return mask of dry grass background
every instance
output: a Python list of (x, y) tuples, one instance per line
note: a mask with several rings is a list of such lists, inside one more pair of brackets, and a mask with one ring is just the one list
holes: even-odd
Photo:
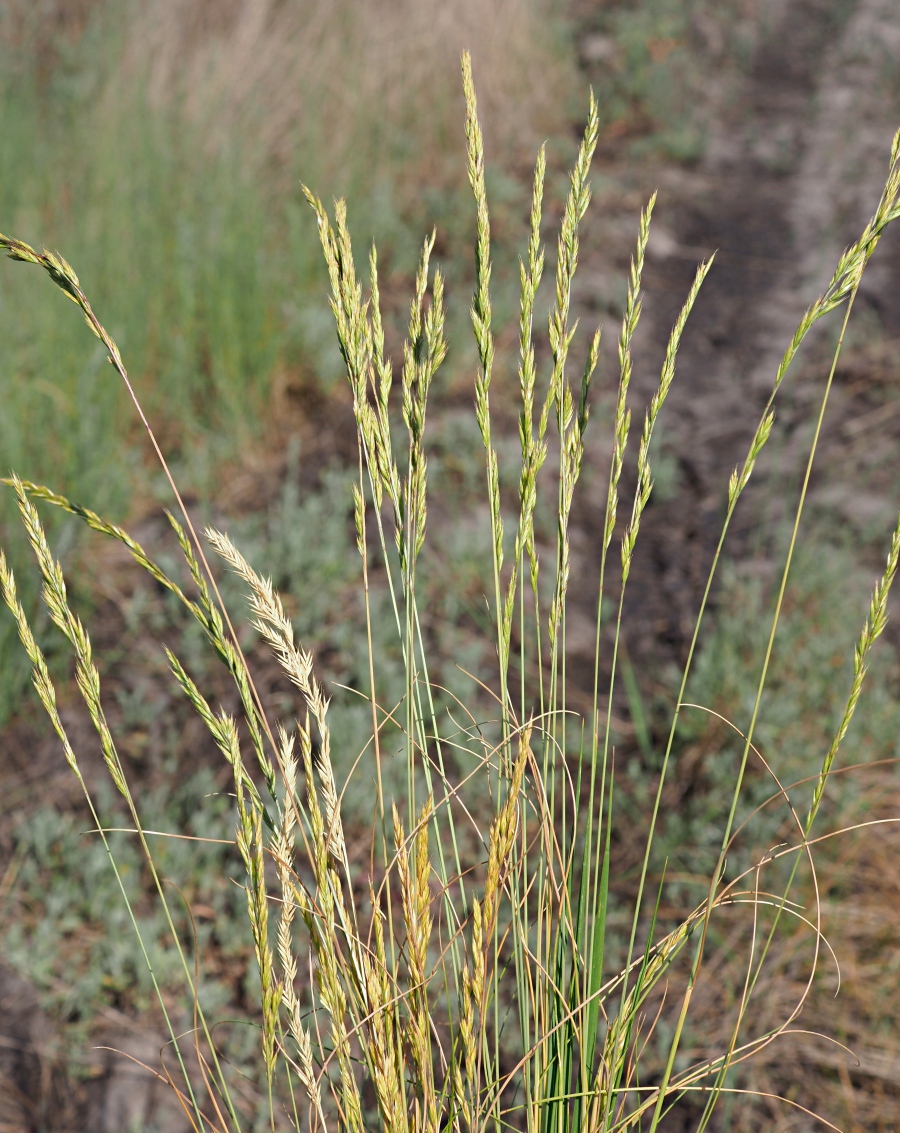
[(323, 4), (308, 0), (279, 4), (270, 0), (156, 0), (142, 6), (128, 28), (119, 82), (132, 83), (135, 74), (146, 74), (152, 104), (179, 103), (189, 120), (202, 125), (213, 148), (250, 129), (265, 152), (293, 169), (305, 144), (325, 145), (335, 175), (359, 159), (350, 152), (367, 134), (370, 159), (411, 145), (426, 167), (460, 148), (458, 59), (469, 44), (482, 82), (486, 129), (494, 151), (532, 149), (535, 139), (557, 131), (571, 109), (574, 84), (553, 0), (503, 0), (487, 5), (475, 0), (361, 0), (351, 5)]
[(186, 123), (201, 130), (210, 153), (249, 142), (283, 169), (296, 170), (307, 147), (318, 146), (317, 158), (338, 182), (346, 169), (358, 169), (362, 145), (365, 159), (377, 165), (405, 153), (423, 175), (447, 174), (447, 157), (460, 153), (458, 63), (462, 50), (470, 49), (481, 80), (485, 132), (496, 162), (512, 155), (529, 160), (536, 142), (567, 129), (580, 91), (565, 8), (558, 0), (502, 0), (486, 5), (476, 0), (360, 0), (350, 4), (293, 0), (9, 0), (0, 7), (0, 39), (27, 56), (40, 58), (45, 76), (65, 58), (65, 42), (75, 43), (87, 28), (117, 27), (118, 42), (104, 97), (120, 105), (142, 87), (152, 109), (176, 110)]

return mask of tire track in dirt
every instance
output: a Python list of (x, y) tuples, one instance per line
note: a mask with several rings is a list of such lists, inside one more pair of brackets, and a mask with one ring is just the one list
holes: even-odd
[[(716, 260), (687, 327), (672, 391), (662, 419), (663, 454), (678, 465), (674, 483), (650, 502), (643, 524), (626, 608), (630, 654), (648, 668), (683, 660), (721, 524), (728, 476), (746, 452), (783, 351), (804, 311), (828, 281), (842, 248), (857, 237), (874, 210), (887, 169), (891, 138), (900, 121), (900, 26), (892, 0), (863, 0), (838, 6), (831, 0), (785, 0), (769, 12), (768, 26), (735, 93), (732, 82), (709, 82), (713, 96), (706, 153), (694, 167), (661, 165), (633, 174), (615, 157), (600, 172), (627, 187), (628, 209), (620, 202), (618, 216), (593, 221), (581, 245), (588, 281), (604, 278), (598, 262), (612, 243), (619, 253), (618, 271), (624, 271), (636, 227), (636, 202), (646, 198), (657, 182), (659, 194), (644, 280), (644, 315), (635, 345), (634, 412), (638, 429), (644, 405), (655, 387), (666, 338), (687, 293), (698, 261), (717, 250)], [(877, 336), (891, 338), (900, 334), (900, 233), (887, 234), (865, 278), (854, 314)], [(791, 440), (775, 472), (762, 460), (729, 539), (729, 553), (739, 555), (760, 537), (759, 524), (781, 518), (769, 501), (763, 513), (756, 503), (800, 456)], [(785, 387), (777, 429), (791, 431), (803, 363), (802, 356)], [(589, 283), (579, 291), (580, 311), (590, 323), (597, 318)], [(594, 500), (577, 518), (586, 532), (596, 526)], [(595, 595), (578, 595), (582, 617), (593, 619)], [(582, 539), (587, 554), (596, 555), (596, 536)], [(810, 337), (820, 341), (833, 319)], [(605, 205), (602, 199), (592, 208), (595, 218)], [(840, 413), (840, 389), (831, 415)]]

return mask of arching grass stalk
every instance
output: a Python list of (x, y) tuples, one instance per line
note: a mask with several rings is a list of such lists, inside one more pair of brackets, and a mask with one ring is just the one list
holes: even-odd
[[(114, 340), (96, 316), (73, 269), (62, 256), (46, 249), (38, 252), (25, 242), (7, 236), (0, 232), (0, 246), (11, 259), (34, 264), (43, 268), (61, 291), (81, 309), (87, 327), (100, 341), (108, 354), (108, 358), (126, 387), (176, 501), (197, 556), (203, 568), (205, 579), (215, 595), (221, 615), (225, 620), (235, 649), (240, 655), (240, 647), (205, 556), (204, 550), (155, 435), (147, 419)], [(268, 738), (274, 749), (275, 743), (251, 680), (251, 689)]]
[(650, 822), (633, 923), (631, 953), (660, 805), (683, 701), (712, 587), (729, 529), (739, 500), (750, 479), (758, 459), (769, 438), (775, 417), (774, 404), (788, 370), (806, 337), (819, 320), (834, 310), (849, 297), (868, 263), (884, 230), (898, 216), (897, 195), (897, 158), (900, 151), (900, 132), (893, 140), (889, 177), (875, 213), (858, 240), (843, 253), (827, 288), (805, 313), (780, 361), (773, 385), (742, 465), (733, 471), (728, 488), (728, 506), (701, 600), (670, 726)]
[[(116, 787), (126, 800), (167, 918), (167, 923), (181, 958), (186, 980), (196, 1003), (198, 995), (187, 960), (183, 953), (161, 882), (156, 870), (100, 701), (99, 675), (93, 661), (90, 640), (80, 621), (71, 611), (60, 565), (52, 556), (39, 518), (22, 482), (13, 477), (17, 501), (43, 580), (43, 595), (52, 620), (69, 641), (75, 653), (78, 685), (100, 738), (104, 760)], [(89, 788), (84, 779), (75, 753), (59, 714), (57, 695), (42, 651), (36, 642), (17, 594), (15, 578), (0, 549), (0, 584), (6, 604), (15, 618), (20, 639), (33, 668), (33, 682), (54, 729), (62, 744), (67, 763), (77, 779), (109, 859), (157, 999), (180, 1069), (186, 1094), (195, 1117), (200, 1121), (200, 1110), (184, 1061), (183, 1054), (142, 933)], [(224, 1087), (227, 1102), (227, 1088), (220, 1075), (220, 1084)]]

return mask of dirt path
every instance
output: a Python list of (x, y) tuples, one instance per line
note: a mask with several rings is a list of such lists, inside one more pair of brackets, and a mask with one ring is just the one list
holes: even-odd
[[(644, 315), (636, 349), (635, 393), (645, 401), (655, 386), (665, 342), (700, 259), (717, 249), (717, 258), (690, 322), (663, 422), (663, 451), (670, 466), (662, 498), (651, 506), (642, 529), (639, 562), (631, 592), (632, 653), (641, 659), (682, 658), (719, 530), (728, 475), (745, 453), (783, 351), (804, 310), (827, 283), (842, 248), (857, 236), (876, 205), (886, 171), (893, 131), (900, 125), (900, 23), (892, 0), (836, 4), (831, 0), (782, 0), (770, 8), (751, 62), (743, 74), (710, 75), (709, 139), (702, 159), (692, 167), (656, 164), (637, 175), (616, 156), (601, 160), (601, 171), (631, 188), (626, 194), (630, 218), (601, 196), (583, 244), (587, 282), (581, 289), (579, 313), (593, 320), (609, 269), (609, 248), (615, 248), (618, 270), (624, 270), (636, 228), (636, 206), (658, 183), (659, 197), (645, 275)], [(870, 349), (900, 335), (900, 303), (895, 302), (900, 274), (900, 232), (886, 237), (865, 279), (855, 311), (855, 326), (865, 329), (865, 340), (855, 347)], [(771, 493), (772, 465), (761, 462), (753, 493), (744, 505), (729, 546), (737, 555), (757, 533), (761, 513), (751, 500)], [(802, 356), (786, 387), (777, 427), (788, 447), (799, 407), (804, 408)], [(830, 421), (841, 418), (840, 377)], [(827, 468), (818, 480), (830, 482)]]

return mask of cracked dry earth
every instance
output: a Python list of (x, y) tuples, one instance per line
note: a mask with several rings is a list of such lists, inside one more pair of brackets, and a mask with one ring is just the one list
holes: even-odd
[[(900, 11), (895, 0), (767, 0), (757, 17), (761, 32), (746, 68), (719, 73), (714, 43), (707, 43), (707, 140), (703, 156), (693, 165), (629, 159), (627, 141), (602, 140), (597, 165), (598, 187), (585, 224), (574, 312), (588, 322), (604, 321), (608, 346), (614, 339), (623, 277), (636, 233), (638, 211), (655, 187), (660, 188), (644, 280), (644, 312), (635, 351), (634, 405), (637, 413), (654, 389), (666, 339), (700, 260), (717, 250), (717, 260), (689, 324), (662, 426), (669, 487), (645, 514), (630, 593), (628, 647), (640, 675), (663, 660), (682, 661), (718, 534), (729, 473), (743, 458), (784, 349), (804, 310), (825, 286), (842, 249), (858, 236), (879, 198), (894, 130), (900, 125)], [(840, 523), (859, 530), (878, 520), (886, 533), (896, 512), (900, 477), (900, 416), (891, 397), (900, 375), (900, 235), (889, 231), (864, 279), (854, 315), (857, 327), (838, 372), (812, 498)], [(824, 378), (822, 352), (830, 331), (816, 332), (781, 397), (776, 430), (778, 461), (762, 462), (728, 546), (732, 554), (762, 549), (788, 514), (797, 490), (809, 415)], [(0, 1131), (48, 1128), (48, 1026), (26, 985), (0, 967)], [(184, 1123), (149, 1082), (137, 1089), (133, 1063), (98, 1055), (81, 1128), (104, 1133), (145, 1126), (180, 1133)], [(588, 2), (576, 4), (586, 77), (604, 65)], [(573, 578), (596, 551), (595, 517), (586, 510), (575, 515)], [(153, 1036), (137, 1038), (123, 1026), (108, 1044), (152, 1062)], [(870, 1067), (869, 1083), (900, 1085), (900, 1059)], [(572, 596), (587, 626), (593, 625), (592, 592)]]

